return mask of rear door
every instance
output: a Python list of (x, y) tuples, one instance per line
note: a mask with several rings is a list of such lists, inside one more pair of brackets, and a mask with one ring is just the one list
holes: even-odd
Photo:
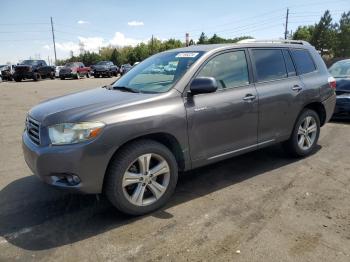
[(238, 50), (222, 53), (217, 55), (208, 60), (198, 73), (197, 77), (213, 77), (217, 80), (219, 87), (215, 93), (203, 94), (187, 97), (186, 106), (188, 121), (189, 142), (193, 167), (201, 165), (204, 163), (221, 159), (248, 150), (256, 149), (257, 137), (257, 125), (258, 121), (257, 108), (257, 95), (255, 87), (250, 80), (246, 50)]
[(259, 100), (259, 114), (258, 141), (259, 145), (267, 145), (276, 141), (282, 140), (286, 138), (291, 134), (297, 114), (300, 112), (302, 105), (302, 91), (304, 86), (297, 75), (290, 53), (288, 49), (266, 48), (252, 48), (250, 51), (254, 70), (254, 74)]

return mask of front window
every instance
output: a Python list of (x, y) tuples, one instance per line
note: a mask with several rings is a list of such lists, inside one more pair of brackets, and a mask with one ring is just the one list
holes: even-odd
[(336, 78), (349, 78), (350, 76), (350, 60), (345, 60), (347, 61), (340, 61), (334, 64), (330, 67), (329, 71), (332, 76)]
[(164, 52), (151, 57), (142, 62), (132, 69), (123, 77), (114, 83), (113, 88), (117, 88), (120, 87), (132, 89), (135, 91), (145, 93), (161, 93), (169, 91), (173, 86), (186, 72), (191, 66), (204, 52)]
[(65, 64), (65, 67), (71, 68), (75, 67), (77, 67), (79, 66), (75, 63), (69, 63)]
[(217, 56), (212, 59), (203, 67), (198, 75), (200, 77), (214, 77), (216, 80), (218, 85), (218, 89), (224, 89), (237, 87), (247, 85), (249, 84), (248, 67), (246, 57), (244, 51), (234, 51), (221, 54)]
[(106, 61), (101, 61), (96, 64), (98, 65), (107, 65), (110, 63)]
[(40, 62), (37, 60), (25, 60), (20, 64), (27, 65), (36, 65)]

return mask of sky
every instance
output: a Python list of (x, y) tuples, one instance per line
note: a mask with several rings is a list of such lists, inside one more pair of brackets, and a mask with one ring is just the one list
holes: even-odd
[(53, 19), (56, 42), (57, 58), (62, 59), (69, 57), (71, 52), (75, 55), (79, 55), (79, 43), (83, 43), (85, 50), (95, 51), (104, 46), (112, 45), (117, 46), (134, 45), (147, 41), (153, 36), (163, 40), (173, 38), (184, 41), (186, 32), (190, 33), (190, 38), (197, 40), (202, 31), (209, 37), (215, 33), (223, 37), (236, 37), (248, 35), (258, 39), (277, 39), (283, 37), (286, 12), (287, 7), (290, 11), (289, 20), (289, 30), (294, 31), (300, 25), (314, 24), (318, 21), (326, 9), (330, 10), (334, 20), (338, 21), (342, 12), (350, 10), (350, 0), (284, 0), (244, 1), (222, 0), (218, 1), (206, 0), (178, 0), (174, 1), (148, 0), (129, 0), (125, 1), (113, 0), (61, 0), (57, 1), (39, 0), (13, 0), (2, 2), (0, 12), (0, 65), (8, 62), (15, 63), (27, 58), (37, 58), (54, 60), (54, 56), (50, 17)]

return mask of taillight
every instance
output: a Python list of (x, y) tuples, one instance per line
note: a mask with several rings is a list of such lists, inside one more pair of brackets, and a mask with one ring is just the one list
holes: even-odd
[(331, 88), (335, 90), (336, 88), (336, 81), (334, 77), (328, 77), (328, 81), (330, 88)]

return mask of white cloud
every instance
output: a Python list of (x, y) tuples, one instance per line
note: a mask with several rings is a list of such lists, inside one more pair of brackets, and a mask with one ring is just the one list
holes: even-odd
[(89, 22), (88, 21), (80, 20), (76, 23), (81, 24), (89, 24)]
[[(142, 42), (147, 42), (149, 39), (140, 39), (130, 38), (126, 37), (123, 33), (119, 32), (115, 32), (114, 36), (110, 39), (105, 39), (101, 37), (84, 37), (78, 36), (76, 42), (75, 40), (63, 42), (56, 42), (56, 47), (60, 58), (69, 56), (70, 51), (73, 51), (74, 55), (78, 55), (80, 52), (80, 47), (79, 43), (83, 43), (85, 51), (89, 51), (98, 52), (100, 48), (105, 47), (110, 45), (118, 47), (129, 46), (135, 46)], [(52, 45), (44, 45), (43, 48), (47, 50), (52, 50)]]
[(44, 49), (49, 50), (50, 50), (50, 46), (47, 44), (43, 46)]
[(128, 38), (123, 34), (119, 32), (116, 32), (114, 36), (109, 42), (111, 45), (118, 46), (134, 46), (142, 42), (145, 42), (142, 40), (132, 38)]
[(144, 26), (144, 23), (141, 21), (131, 21), (127, 23), (129, 26)]

